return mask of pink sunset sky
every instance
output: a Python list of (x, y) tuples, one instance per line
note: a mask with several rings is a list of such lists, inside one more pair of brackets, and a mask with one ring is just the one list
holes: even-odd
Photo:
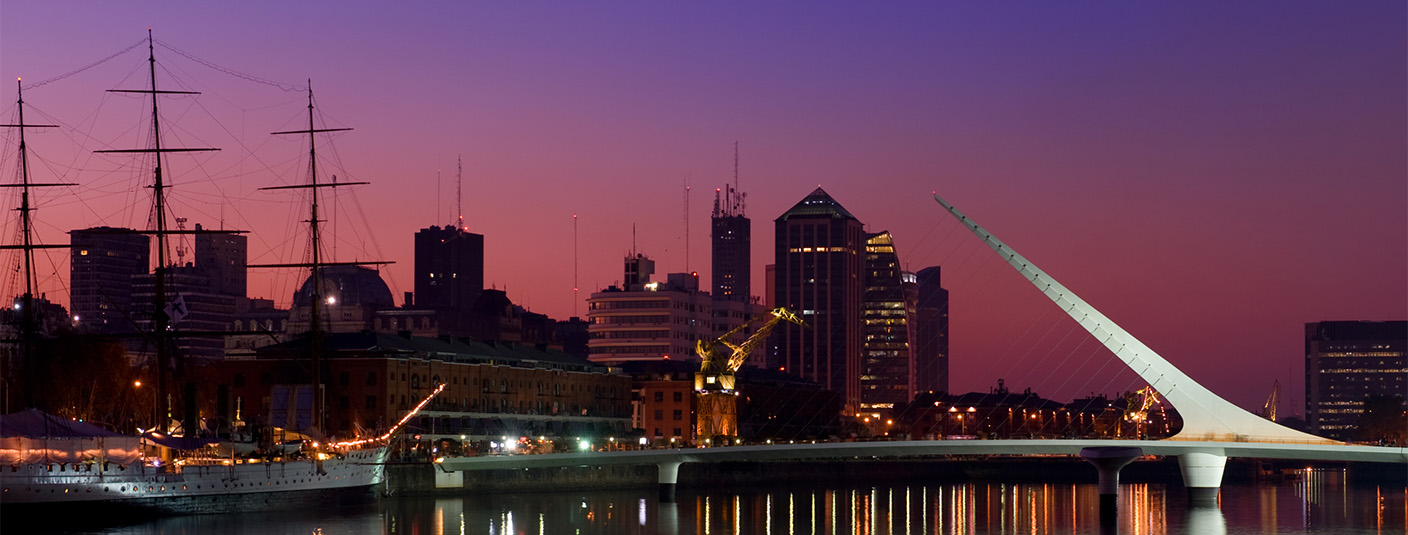
[[(126, 3), (8, 0), (0, 4), (0, 79), (23, 77), (26, 121), (61, 126), (28, 133), (32, 181), (79, 183), (36, 196), (41, 242), (65, 243), (67, 230), (100, 225), (147, 227), (149, 170), (136, 157), (92, 154), (99, 149), (146, 147), (149, 133), (147, 100), (105, 89), (147, 89), (146, 44), (117, 54), (154, 30), (160, 86), (204, 93), (161, 100), (165, 145), (222, 148), (221, 152), (168, 158), (173, 214), (206, 226), (249, 230), (251, 263), (296, 262), (303, 255), (302, 200), (257, 188), (305, 181), (307, 143), (267, 135), (306, 125), (306, 85), (311, 78), (322, 123), (355, 129), (319, 143), (320, 168), (344, 181), (370, 181), (326, 201), (336, 260), (394, 260), (382, 273), (396, 297), (412, 289), (412, 234), (422, 227), (455, 221), (456, 157), (462, 157), (465, 226), (486, 236), (485, 282), (530, 309), (559, 318), (583, 314), (589, 293), (621, 279), (621, 258), (634, 248), (656, 259), (659, 272), (699, 271), (707, 287), (712, 191), (734, 180), (733, 143), (740, 146), (739, 180), (753, 224), (754, 294), (763, 294), (763, 267), (772, 261), (772, 220), (820, 185), (874, 231), (890, 230), (907, 268), (941, 265), (952, 300), (952, 391), (987, 390), (998, 380), (1057, 399), (1137, 388), (1141, 383), (939, 207), (930, 196), (938, 193), (1209, 388), (1246, 407), (1259, 407), (1278, 379), (1284, 414), (1303, 411), (1303, 324), (1323, 320), (1403, 320), (1408, 314), (1408, 12), (1403, 2), (957, 3), (427, 3), (338, 2)], [(248, 295), (288, 303), (299, 275), (261, 272), (252, 276)], [(41, 292), (67, 304), (67, 255), (41, 262)], [(4, 182), (18, 179), (14, 130), (4, 133)], [(5, 122), (15, 121), (15, 84), (0, 83)], [(11, 215), (3, 232), (18, 233)]]

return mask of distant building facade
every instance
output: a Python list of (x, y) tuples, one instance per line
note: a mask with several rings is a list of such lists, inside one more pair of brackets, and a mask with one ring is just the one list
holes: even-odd
[(290, 333), (308, 332), (311, 324), (313, 299), (319, 299), (319, 308), (322, 312), (321, 327), (324, 332), (355, 332), (375, 329), (377, 311), (394, 308), (393, 298), (389, 288), (377, 271), (365, 267), (352, 265), (336, 265), (318, 268), (322, 279), (322, 295), (315, 295), (316, 289), (314, 276), (309, 276), (294, 295), (289, 317), (288, 328)]
[(1326, 321), (1305, 324), (1305, 373), (1307, 426), (1311, 433), (1340, 440), (1352, 440), (1366, 398), (1372, 395), (1405, 396), (1408, 392), (1408, 332), (1408, 321)]
[(713, 329), (712, 307), (709, 293), (698, 290), (698, 275), (680, 273), (670, 274), (664, 282), (652, 281), (654, 262), (643, 255), (635, 254), (626, 258), (624, 264), (625, 281), (621, 287), (612, 286), (592, 294), (588, 301), (588, 359), (594, 363), (615, 364), (632, 361), (672, 359), (679, 360), (695, 360), (694, 347), (697, 340), (711, 336)]
[(243, 298), (247, 296), (247, 237), (239, 234), (231, 233), (210, 232), (195, 224), (195, 267), (208, 278), (210, 286), (208, 290), (212, 293)]
[[(230, 330), (235, 317), (236, 297), (211, 291), (214, 285), (206, 272), (194, 266), (168, 267), (165, 271), (165, 296), (169, 306), (163, 308), (168, 317), (177, 352), (181, 358), (204, 362), (221, 359), (225, 357), (226, 341), (222, 335), (182, 335), (186, 332), (210, 333)], [(155, 302), (155, 274), (142, 274), (131, 278), (133, 301), (138, 304), (130, 314), (141, 332), (151, 332), (152, 307), (139, 305)], [(156, 350), (148, 336), (129, 340), (128, 347), (134, 354), (154, 354)]]
[[(631, 379), (560, 352), (538, 346), (511, 344), (487, 344), (459, 338), (359, 332), (330, 334), (324, 339), (326, 435), (344, 438), (373, 435), (392, 426), (440, 383), (446, 389), (409, 423), (406, 432), (422, 434), (425, 440), (484, 441), (507, 436), (590, 437), (620, 436), (630, 429)], [(306, 337), (257, 349), (253, 358), (230, 359), (204, 369), (202, 414), (211, 415), (212, 429), (227, 428), (241, 408), (241, 418), (249, 423), (298, 429), (310, 422), (311, 400), (293, 394), (312, 385), (306, 357), (308, 346)]]
[[(136, 327), (129, 315), (134, 309), (132, 277), (150, 273), (150, 238), (131, 229), (102, 227), (70, 231), (70, 284), (71, 288), (70, 313), (77, 318), (75, 325), (80, 331), (100, 333), (130, 333), (136, 331)], [(141, 303), (142, 308), (149, 308), (152, 303)]]
[(716, 301), (728, 301), (751, 302), (751, 223), (744, 213), (743, 195), (730, 186), (717, 191), (711, 218), (712, 270), (712, 295)]
[(949, 391), (949, 292), (941, 286), (941, 266), (932, 266), (916, 272), (916, 312), (910, 325), (913, 335), (916, 389), (920, 392), (944, 393)]
[(449, 224), (443, 227), (433, 226), (419, 230), (414, 237), (414, 260), (415, 264), (414, 289), (414, 306), (421, 308), (466, 310), (473, 305), (479, 292), (484, 289), (484, 237)]
[(788, 372), (813, 381), (840, 394), (847, 412), (858, 410), (860, 401), (861, 354), (863, 350), (861, 326), (865, 237), (862, 223), (821, 188), (818, 188), (775, 220), (775, 304), (796, 311), (811, 325), (809, 329), (785, 323), (774, 332), (778, 339), (778, 353), (773, 363)]

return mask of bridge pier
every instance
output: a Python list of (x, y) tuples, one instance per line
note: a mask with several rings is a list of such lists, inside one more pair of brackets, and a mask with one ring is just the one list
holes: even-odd
[(1099, 475), (1098, 488), (1100, 503), (1100, 515), (1101, 523), (1109, 525), (1114, 524), (1117, 518), (1119, 470), (1143, 454), (1142, 449), (1137, 447), (1109, 446), (1111, 447), (1087, 447), (1082, 449), (1080, 453), (1082, 458), (1096, 467)]
[(1179, 455), (1179, 464), (1185, 487), (1188, 491), (1190, 503), (1203, 506), (1216, 505), (1221, 481), (1225, 467), (1226, 457), (1222, 452), (1193, 451)]
[(679, 468), (682, 462), (678, 461), (669, 461), (657, 464), (659, 488), (659, 501), (663, 503), (672, 503), (676, 501), (676, 487), (678, 476)]

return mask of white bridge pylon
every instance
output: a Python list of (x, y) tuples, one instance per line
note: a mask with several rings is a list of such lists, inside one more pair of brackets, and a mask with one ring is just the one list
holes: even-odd
[(935, 200), (1085, 329), (1173, 405), (1184, 420), (1183, 429), (1168, 440), (1252, 442), (1282, 442), (1328, 444), (1341, 444), (1336, 441), (1297, 431), (1262, 418), (1225, 400), (1198, 383), (1008, 246), (960, 212), (952, 205), (935, 194)]

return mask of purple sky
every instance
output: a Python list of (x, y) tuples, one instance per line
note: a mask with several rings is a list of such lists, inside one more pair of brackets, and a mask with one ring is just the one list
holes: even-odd
[[(412, 289), (411, 235), (420, 227), (453, 221), (455, 157), (463, 155), (465, 224), (486, 236), (486, 281), (535, 311), (562, 318), (586, 310), (573, 299), (573, 214), (579, 214), (580, 297), (618, 280), (635, 224), (637, 249), (657, 259), (661, 272), (696, 270), (708, 281), (708, 221), (713, 189), (733, 179), (733, 142), (741, 144), (740, 178), (754, 226), (755, 294), (772, 255), (772, 220), (820, 184), (873, 231), (891, 230), (902, 259), (912, 270), (940, 263), (953, 298), (953, 390), (986, 390), (998, 379), (1056, 398), (1140, 387), (1114, 360), (942, 211), (929, 197), (935, 190), (1201, 382), (1243, 406), (1261, 405), (1275, 379), (1282, 383), (1283, 412), (1300, 412), (1303, 322), (1336, 319), (1404, 319), (1408, 311), (1408, 10), (1402, 2), (1338, 3), (1317, 2), (1012, 4), (711, 3), (705, 6), (602, 2), (538, 5), (445, 3), (395, 9), (371, 2), (290, 3), (253, 1), (207, 5), (7, 0), (0, 5), (0, 78), (36, 83), (79, 69), (140, 40), (150, 25), (160, 41), (228, 70), (301, 87), (310, 77), (328, 125), (355, 127), (320, 149), (328, 173), (374, 183), (330, 201), (338, 260), (394, 259), (384, 276), (397, 296)], [(170, 158), (175, 214), (203, 224), (251, 230), (251, 262), (297, 261), (302, 253), (297, 200), (254, 188), (302, 181), (306, 146), (266, 133), (302, 127), (305, 94), (250, 82), (157, 47), (160, 83), (205, 93), (162, 101), (172, 146), (220, 146), (221, 153)], [(35, 181), (81, 183), (39, 196), (43, 241), (64, 242), (64, 230), (99, 225), (145, 226), (147, 195), (129, 157), (92, 156), (91, 149), (145, 147), (144, 101), (103, 90), (146, 87), (144, 46), (77, 74), (26, 90), (27, 120), (64, 125), (29, 137)], [(287, 302), (294, 288), (292, 273), (252, 278), (249, 294)], [(66, 304), (67, 260), (58, 255), (44, 269), (43, 291)], [(5, 121), (13, 121), (15, 87), (0, 82)], [(6, 182), (16, 175), (12, 136), (2, 154)], [(692, 186), (686, 267), (684, 184)]]

